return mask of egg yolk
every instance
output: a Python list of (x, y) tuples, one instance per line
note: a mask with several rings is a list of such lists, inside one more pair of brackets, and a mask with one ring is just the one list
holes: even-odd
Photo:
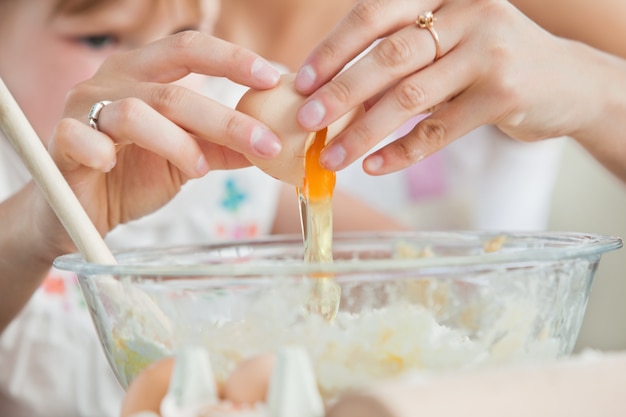
[(304, 185), (303, 188), (305, 196), (311, 201), (317, 201), (331, 198), (332, 196), (336, 181), (336, 176), (335, 172), (327, 170), (320, 165), (319, 158), (326, 141), (327, 128), (316, 132), (314, 141), (309, 147), (306, 152)]

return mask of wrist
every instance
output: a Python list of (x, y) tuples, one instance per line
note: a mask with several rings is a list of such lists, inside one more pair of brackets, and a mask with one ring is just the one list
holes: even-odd
[[(6, 202), (9, 206), (5, 218), (8, 222), (7, 227), (11, 232), (8, 236), (12, 236), (16, 266), (29, 265), (37, 269), (48, 270), (56, 256), (75, 251), (75, 247), (60, 222), (35, 184), (31, 181)], [(19, 239), (14, 238), (19, 235)]]
[(37, 208), (32, 211), (33, 218), (31, 220), (34, 227), (34, 237), (37, 245), (37, 251), (40, 255), (41, 259), (49, 264), (58, 256), (68, 253), (75, 252), (76, 248), (65, 229), (48, 203), (37, 187), (33, 183), (32, 188), (32, 192), (33, 206)]
[(578, 59), (585, 63), (587, 71), (580, 76), (584, 83), (573, 84), (583, 102), (578, 106), (585, 110), (580, 114), (573, 113), (578, 119), (576, 126), (569, 135), (573, 138), (608, 169), (626, 181), (626, 142), (623, 135), (626, 128), (626, 94), (626, 60), (594, 49), (586, 45), (579, 44), (575, 46), (580, 52)]
[(73, 246), (60, 223), (35, 185), (31, 182), (11, 197), (0, 203), (0, 254), (0, 307), (0, 333), (5, 328), (26, 303), (40, 284), (48, 272), (55, 257), (72, 250)]

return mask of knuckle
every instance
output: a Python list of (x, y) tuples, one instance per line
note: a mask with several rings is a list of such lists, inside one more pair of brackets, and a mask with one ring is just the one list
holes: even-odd
[(411, 59), (412, 53), (411, 47), (405, 38), (400, 36), (392, 36), (383, 39), (374, 51), (374, 57), (383, 67), (395, 67), (405, 65)]
[[(415, 146), (411, 146), (412, 149), (424, 149), (428, 150), (428, 154), (430, 154), (446, 145), (447, 131), (446, 127), (443, 121), (432, 118), (427, 118), (418, 124), (414, 130), (414, 134), (415, 142), (419, 143), (419, 147)], [(423, 158), (424, 154), (413, 151), (413, 152), (409, 149), (406, 154), (412, 157), (420, 159)]]
[(443, 147), (446, 143), (446, 127), (442, 121), (428, 118), (422, 121), (405, 137), (394, 142), (386, 148), (389, 155), (388, 160), (394, 161), (394, 165), (399, 166), (406, 167), (422, 160)]
[(412, 164), (420, 160), (422, 154), (416, 151), (415, 148), (404, 141), (399, 141), (394, 144), (393, 151), (394, 159), (399, 161), (405, 166)]
[(387, 5), (387, 0), (363, 0), (356, 4), (347, 17), (348, 20), (351, 24), (359, 26), (363, 25), (366, 27), (375, 27), (381, 20), (382, 15)]
[(522, 96), (522, 91), (516, 80), (511, 79), (507, 77), (503, 77), (498, 79), (495, 90), (494, 97), (498, 101), (502, 103), (515, 103), (519, 101)]
[(409, 112), (413, 112), (417, 110), (422, 110), (424, 105), (427, 103), (429, 95), (423, 85), (415, 81), (405, 81), (397, 86), (394, 90), (396, 101), (401, 108)]
[(233, 62), (238, 63), (249, 59), (251, 55), (249, 50), (237, 45), (229, 45), (230, 49), (231, 47), (230, 56)]
[(319, 46), (319, 51), (320, 55), (325, 57), (326, 59), (333, 60), (337, 59), (339, 55), (339, 44), (335, 42), (334, 38), (331, 35), (326, 41), (322, 42)]
[(493, 19), (497, 19), (493, 22), (507, 21), (510, 13), (507, 9), (506, 5), (500, 1), (496, 0), (474, 0), (474, 4), (472, 5), (478, 13), (486, 18)]
[(156, 85), (152, 92), (152, 96), (150, 102), (152, 106), (158, 111), (162, 113), (168, 113), (167, 109), (171, 109), (181, 107), (184, 103), (189, 93), (189, 91), (182, 87), (171, 84)]
[(143, 111), (142, 107), (143, 103), (139, 99), (132, 97), (128, 97), (120, 100), (116, 102), (116, 113), (115, 117), (116, 125), (120, 127), (124, 127), (130, 125), (130, 124), (142, 119), (142, 115)]
[(328, 91), (331, 97), (337, 101), (342, 104), (346, 104), (350, 103), (351, 89), (348, 84), (341, 79), (342, 78), (338, 78), (327, 84)]
[(68, 149), (68, 143), (70, 142), (70, 138), (76, 137), (80, 137), (80, 129), (84, 125), (75, 119), (71, 118), (63, 118), (55, 126), (51, 137), (47, 145), (49, 151), (53, 157), (55, 156), (64, 149)]
[(490, 90), (491, 100), (501, 103), (501, 109), (506, 108), (508, 103), (515, 103), (520, 101), (527, 93), (527, 88), (516, 73), (511, 73), (504, 59), (497, 59), (493, 61), (492, 69), (489, 74)]
[(75, 85), (65, 93), (65, 98), (66, 108), (72, 108), (81, 109), (84, 114), (85, 121), (90, 108), (96, 100), (93, 98), (106, 99), (110, 99), (104, 91), (103, 87), (96, 85), (89, 80)]
[(85, 83), (81, 83), (76, 85), (67, 91), (65, 95), (65, 103), (74, 103), (80, 101), (82, 97), (88, 97), (88, 92), (86, 86), (85, 88)]
[(119, 53), (115, 53), (108, 56), (104, 60), (95, 73), (94, 78), (97, 78), (100, 74), (104, 74), (109, 73), (113, 71), (120, 66), (127, 62), (131, 51), (120, 51)]
[(175, 34), (170, 37), (170, 46), (176, 50), (185, 50), (192, 46), (195, 40), (199, 34), (199, 32), (191, 30), (186, 30)]
[(78, 127), (75, 119), (69, 118), (62, 118), (57, 124), (54, 129), (53, 136), (58, 143), (65, 141), (65, 138), (72, 136), (78, 133)]
[(239, 139), (240, 134), (242, 126), (244, 126), (245, 122), (244, 117), (235, 112), (230, 112), (224, 119), (223, 123), (225, 136), (225, 140), (229, 142), (234, 139), (235, 140)]
[(351, 144), (352, 143), (359, 147), (353, 151), (366, 151), (370, 149), (374, 144), (374, 136), (368, 125), (361, 123), (356, 123), (350, 127)]

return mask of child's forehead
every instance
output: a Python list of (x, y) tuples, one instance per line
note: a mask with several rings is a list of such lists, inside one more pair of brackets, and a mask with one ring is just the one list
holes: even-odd
[[(101, 7), (110, 6), (113, 4), (118, 5), (122, 5), (125, 3), (131, 3), (138, 0), (55, 0), (56, 2), (55, 12), (65, 14), (80, 14), (94, 11)], [(197, 13), (201, 13), (202, 9), (201, 5), (205, 0), (146, 0), (153, 3), (175, 3), (178, 5), (186, 5), (189, 7), (194, 9)]]

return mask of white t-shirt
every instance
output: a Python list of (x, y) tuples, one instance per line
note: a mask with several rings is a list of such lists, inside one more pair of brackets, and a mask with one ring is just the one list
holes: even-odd
[[(362, 159), (339, 172), (337, 179), (337, 188), (358, 198), (390, 216), (400, 219), (410, 227), (423, 230), (468, 229), (491, 230), (545, 230), (548, 222), (553, 187), (559, 170), (564, 138), (531, 143), (514, 141), (494, 126), (482, 126), (429, 157), (399, 172), (381, 176), (370, 176), (364, 173), (361, 165)], [(393, 135), (376, 148), (395, 139), (398, 135)]]
[[(53, 269), (22, 311), (0, 336), (0, 416), (23, 417), (67, 417), (78, 416), (111, 417), (119, 415), (123, 392), (113, 375), (98, 340), (95, 330), (74, 275)], [(174, 199), (155, 213), (117, 228), (108, 235), (106, 240), (111, 248), (208, 243), (226, 239), (247, 238), (269, 234), (273, 225), (280, 186), (279, 182), (253, 167), (238, 170), (210, 172), (206, 177), (188, 182)], [(31, 178), (6, 139), (0, 136), (0, 201), (4, 200), (24, 185)], [(208, 79), (208, 94), (226, 104), (235, 105), (243, 89), (223, 80)]]

